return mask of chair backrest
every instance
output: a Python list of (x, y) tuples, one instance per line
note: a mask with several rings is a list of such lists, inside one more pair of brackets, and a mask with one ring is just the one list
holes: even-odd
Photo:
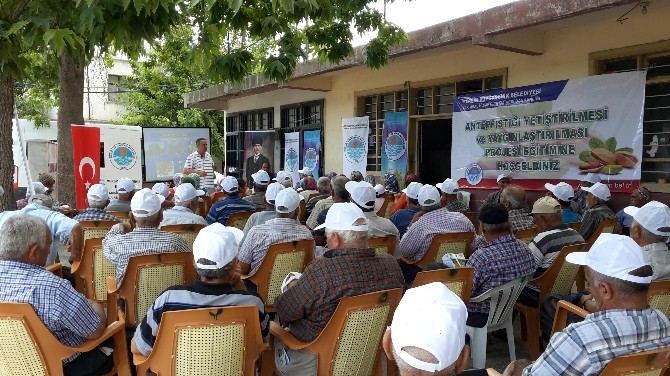
[(471, 244), (474, 239), (474, 234), (470, 232), (459, 232), (455, 233), (436, 234), (433, 239), (428, 249), (421, 260), (415, 263), (418, 266), (423, 268), (430, 263), (435, 262), (441, 262), (444, 255), (448, 253), (467, 253)]
[(202, 195), (204, 196), (200, 196), (205, 205), (205, 209), (204, 211), (206, 216), (210, 209), (212, 205), (212, 200), (210, 196), (208, 195)]
[(130, 219), (129, 212), (119, 211), (108, 211), (107, 213), (114, 216), (118, 218), (120, 222), (127, 225), (131, 227), (131, 228), (134, 227)]
[(665, 314), (665, 316), (670, 318), (670, 280), (658, 280), (656, 281), (652, 281), (648, 293), (648, 302), (651, 307), (656, 309), (660, 311)]
[(537, 228), (535, 227), (531, 227), (533, 228), (524, 229), (516, 231), (514, 234), (516, 238), (522, 241), (526, 244), (530, 244), (535, 237), (539, 232)]
[(568, 223), (568, 225), (569, 227), (576, 231), (579, 231), (581, 227), (581, 222), (572, 222)]
[(385, 194), (384, 197), (384, 201), (379, 209), (376, 213), (378, 216), (383, 217), (389, 218), (390, 216), (391, 215), (387, 216), (387, 211), (390, 215), (389, 208), (390, 207), (392, 208), (394, 201), (394, 195), (390, 194)]
[(118, 288), (118, 297), (125, 301), (126, 320), (128, 326), (137, 326), (146, 314), (149, 307), (153, 304), (155, 300), (167, 287), (191, 283), (196, 277), (192, 252), (173, 252), (171, 253), (159, 253), (130, 257), (126, 272)]
[(315, 193), (310, 194), (305, 202), (307, 203), (313, 198), (319, 195), (319, 192), (315, 192)]
[(668, 375), (670, 367), (670, 348), (664, 348), (651, 351), (641, 352), (623, 356), (616, 357), (609, 362), (600, 373), (600, 376), (659, 376)]
[(464, 213), (463, 213), (472, 223), (476, 230), (477, 229), (479, 228), (478, 223), (478, 217), (477, 219), (478, 214), (477, 212), (469, 211)]
[(442, 282), (453, 292), (460, 297), (464, 302), (468, 302), (472, 293), (474, 273), (474, 268), (468, 267), (460, 267), (455, 268), (425, 271), (419, 272), (414, 280), (412, 287), (415, 287), (434, 282)]
[(310, 346), (309, 351), (317, 353), (319, 357), (317, 375), (356, 375), (363, 376), (371, 375), (379, 357), (382, 334), (389, 323), (402, 295), (402, 289), (396, 289), (379, 291), (356, 296), (342, 298), (339, 303), (334, 314), (320, 335)]
[(586, 241), (588, 245), (588, 250), (593, 245), (600, 234), (605, 233), (613, 233), (615, 230), (618, 222), (616, 218), (607, 218), (602, 220), (596, 229), (590, 237)]
[(196, 237), (200, 230), (207, 226), (200, 224), (185, 224), (181, 225), (174, 225), (162, 226), (161, 229), (162, 231), (171, 232), (175, 233), (179, 235), (185, 240), (188, 245), (192, 247), (194, 241)]
[(266, 254), (257, 272), (252, 276), (248, 278), (255, 283), (257, 287), (257, 292), (261, 297), (265, 303), (266, 311), (271, 312), (275, 312), (274, 302), (277, 296), (281, 293), (280, 288), (284, 279), (289, 272), (300, 272), (304, 271), (305, 267), (311, 262), (315, 246), (313, 240), (300, 240), (274, 244), (270, 245)]
[(116, 270), (116, 266), (112, 263), (104, 256), (102, 248), (102, 238), (92, 238), (85, 241), (85, 248), (79, 263), (79, 267), (73, 272), (75, 279), (75, 285), (77, 289), (88, 298), (100, 303), (106, 303), (107, 297), (106, 281), (109, 276), (115, 276)]
[(243, 211), (241, 212), (236, 212), (229, 215), (226, 222), (225, 226), (235, 227), (243, 231), (245, 226), (249, 218), (254, 212), (248, 211)]
[(577, 244), (564, 246), (558, 254), (549, 268), (540, 276), (532, 280), (531, 283), (541, 286), (538, 302), (542, 302), (547, 294), (569, 294), (574, 283), (580, 266), (565, 261), (566, 256), (573, 252), (585, 252), (587, 251), (585, 242)]
[(375, 249), (376, 253), (380, 254), (384, 253), (387, 254), (394, 255), (397, 239), (395, 235), (390, 235), (383, 237), (374, 237), (368, 239), (368, 247)]
[(206, 219), (206, 218), (208, 214), (207, 205), (204, 200), (198, 200), (196, 209), (195, 213)]
[(299, 210), (298, 219), (300, 223), (305, 224), (307, 219), (306, 202), (307, 201), (301, 200), (299, 204)]
[(210, 207), (216, 202), (224, 198), (225, 198), (225, 192), (221, 191), (220, 192), (216, 192), (211, 196), (211, 200)]
[(88, 239), (93, 238), (97, 238), (104, 237), (113, 225), (117, 224), (117, 222), (111, 221), (81, 221), (80, 225), (83, 231), (83, 238), (84, 242)]
[(137, 366), (137, 375), (146, 375), (148, 370), (160, 375), (190, 376), (211, 375), (254, 375), (256, 362), (263, 347), (263, 340), (261, 336), (258, 308), (253, 306), (230, 306), (165, 312), (162, 316), (153, 350), (147, 360)]
[(531, 278), (527, 276), (515, 279), (495, 288), (491, 289), (477, 297), (478, 301), (490, 299), (489, 319), (487, 323), (488, 331), (491, 331), (503, 328), (505, 323), (510, 319), (513, 311), (513, 307), (521, 292)]

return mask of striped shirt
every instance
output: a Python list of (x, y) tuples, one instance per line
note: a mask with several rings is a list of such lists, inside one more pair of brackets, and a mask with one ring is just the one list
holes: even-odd
[(104, 210), (95, 208), (87, 208), (76, 215), (72, 219), (79, 221), (110, 221), (119, 222), (118, 218), (105, 212)]
[(171, 225), (181, 225), (196, 224), (207, 225), (207, 223), (203, 217), (192, 212), (189, 208), (181, 206), (176, 205), (170, 209), (163, 210), (163, 219), (160, 224), (160, 227)]
[(581, 243), (585, 241), (579, 233), (565, 224), (561, 224), (539, 234), (532, 240), (529, 246), (534, 258), (538, 272), (542, 272), (550, 267), (564, 246)]
[(562, 331), (553, 335), (546, 349), (537, 360), (522, 371), (524, 376), (536, 375), (540, 376), (563, 375), (586, 376), (599, 374), (609, 361), (616, 357), (634, 353), (670, 347), (670, 321), (661, 313), (655, 309), (647, 308), (635, 310), (613, 309), (590, 314), (581, 322), (572, 324)]
[(213, 204), (206, 218), (207, 223), (210, 224), (217, 222), (223, 225), (225, 225), (228, 218), (231, 214), (238, 212), (256, 212), (256, 206), (251, 202), (245, 200), (238, 195), (232, 195)]
[(269, 245), (298, 240), (313, 239), (312, 235), (307, 228), (295, 220), (288, 218), (276, 218), (270, 220), (263, 224), (255, 226), (250, 230), (241, 246), (238, 256), (239, 261), (252, 265), (248, 275), (252, 275), (257, 272), (270, 246)]
[(461, 232), (475, 232), (474, 226), (470, 220), (461, 213), (451, 212), (444, 208), (425, 213), (414, 224), (410, 225), (405, 234), (402, 238), (399, 245), (402, 256), (418, 261), (422, 258), (428, 249), (434, 236), (438, 234)]
[(210, 153), (206, 152), (204, 156), (201, 156), (197, 151), (190, 154), (187, 158), (184, 165), (184, 169), (191, 169), (203, 171), (207, 174), (200, 177), (200, 187), (205, 189), (209, 192), (214, 192), (214, 182), (215, 178), (214, 169), (214, 163)]
[[(58, 277), (39, 266), (16, 261), (0, 260), (0, 301), (4, 302), (27, 303), (31, 305), (37, 315), (53, 335), (63, 344), (67, 346), (80, 346), (88, 336), (95, 332), (101, 320), (83, 295), (76, 291), (68, 281)], [(64, 360), (65, 364), (76, 358), (80, 352)]]
[(600, 224), (604, 219), (611, 218), (615, 218), (615, 213), (605, 204), (599, 204), (589, 209), (583, 214), (582, 223), (579, 231), (583, 238), (588, 241), (591, 236), (596, 230)]
[(137, 348), (146, 356), (150, 354), (154, 345), (163, 312), (186, 310), (190, 309), (239, 306), (257, 306), (259, 313), (259, 319), (262, 336), (267, 343), (269, 332), (269, 317), (266, 313), (262, 299), (255, 292), (239, 291), (233, 290), (231, 286), (226, 284), (210, 284), (198, 280), (189, 285), (170, 287), (160, 295), (148, 310), (146, 315), (140, 324), (136, 329), (134, 337)]
[(317, 221), (319, 214), (324, 210), (328, 208), (333, 205), (334, 202), (331, 196), (326, 198), (321, 200), (316, 203), (306, 222), (307, 227), (313, 229), (318, 226)]

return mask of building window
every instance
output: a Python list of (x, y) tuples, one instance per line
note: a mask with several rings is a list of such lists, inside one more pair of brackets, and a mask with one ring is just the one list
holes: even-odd
[[(299, 132), (299, 144), (303, 145), (304, 141), (303, 132), (313, 130), (321, 130), (321, 146), (322, 150), (319, 159), (321, 161), (319, 175), (323, 177), (324, 145), (323, 138), (324, 100), (287, 105), (280, 108), (280, 134), (281, 165), (284, 165), (285, 144), (284, 136), (286, 133)], [(302, 151), (299, 154), (299, 165), (303, 166), (303, 158)]]
[(270, 130), (274, 128), (273, 121), (273, 108), (268, 108), (253, 111), (229, 114), (226, 118), (226, 173), (240, 178), (243, 166), (244, 148), (244, 132), (248, 131), (263, 130)]
[(126, 76), (114, 75), (109, 74), (108, 77), (107, 83), (108, 87), (107, 90), (108, 101), (112, 102), (116, 102), (118, 100), (117, 95), (120, 93), (125, 93), (128, 89), (127, 84), (127, 80)]

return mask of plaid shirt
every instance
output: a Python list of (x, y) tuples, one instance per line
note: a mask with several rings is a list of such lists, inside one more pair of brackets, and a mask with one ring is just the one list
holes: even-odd
[[(468, 260), (466, 266), (474, 268), (473, 288), (471, 297), (474, 297), (517, 278), (533, 275), (535, 268), (535, 261), (529, 248), (521, 241), (516, 239), (511, 233), (500, 237), (484, 244), (474, 252)], [(489, 300), (482, 302), (467, 304), (469, 312), (489, 313)]]
[(601, 204), (593, 207), (589, 209), (583, 214), (582, 223), (579, 231), (583, 238), (588, 241), (591, 236), (595, 232), (597, 228), (603, 220), (609, 218), (613, 218), (617, 215), (605, 204)]
[(453, 200), (446, 204), (445, 207), (448, 211), (464, 213), (468, 211), (469, 209), (462, 201), (458, 200)]
[(529, 211), (525, 209), (513, 209), (508, 211), (509, 219), (510, 224), (512, 232), (536, 227), (533, 220), (532, 216), (529, 216)]
[(105, 212), (104, 210), (95, 208), (87, 208), (76, 215), (73, 219), (79, 221), (110, 221), (119, 222), (118, 218)]
[(404, 284), (404, 278), (396, 260), (391, 255), (376, 255), (374, 248), (366, 249), (334, 249), (325, 253), (323, 258), (315, 259), (305, 270), (295, 286), (291, 287), (277, 298), (275, 304), (278, 316), (283, 323), (290, 324), (290, 331), (298, 340), (306, 342), (314, 340), (322, 331), (334, 313), (339, 302), (344, 297), (353, 296), (386, 289), (402, 288)]
[(190, 252), (192, 251), (183, 238), (177, 234), (169, 232), (162, 231), (157, 228), (136, 227), (133, 231), (124, 234), (124, 229), (121, 223), (113, 226), (103, 240), (103, 254), (109, 261), (116, 265), (116, 281), (117, 285), (121, 283), (127, 267), (128, 263), (130, 257), (155, 253), (180, 252)]
[(439, 233), (472, 232), (474, 233), (475, 229), (471, 221), (461, 213), (450, 212), (445, 208), (441, 208), (427, 213), (421, 216), (415, 223), (410, 225), (401, 240), (399, 245), (402, 256), (418, 261), (423, 257), (430, 245), (434, 236)]
[(553, 335), (546, 349), (538, 359), (523, 370), (523, 375), (572, 375), (576, 376), (589, 375), (598, 375), (602, 370), (614, 357), (661, 348), (670, 347), (670, 321), (660, 312), (650, 308), (638, 310), (631, 310), (615, 309), (598, 312), (587, 315), (584, 321), (570, 325), (562, 331)]
[[(95, 332), (101, 320), (83, 295), (73, 289), (71, 284), (47, 271), (42, 267), (21, 262), (6, 260), (0, 260), (0, 301), (5, 302), (29, 303), (45, 325), (61, 343), (67, 346), (78, 346), (84, 342), (85, 338)], [(80, 354), (78, 353), (64, 360), (65, 364), (75, 358)]]
[(333, 205), (334, 201), (333, 201), (332, 197), (327, 197), (321, 200), (316, 203), (306, 222), (307, 228), (313, 229), (318, 226), (318, 218), (322, 211), (329, 208)]

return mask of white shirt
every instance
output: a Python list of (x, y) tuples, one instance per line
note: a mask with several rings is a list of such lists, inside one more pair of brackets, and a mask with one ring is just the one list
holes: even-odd
[(189, 208), (181, 206), (174, 206), (173, 208), (164, 210), (163, 213), (163, 219), (161, 223), (160, 222), (160, 227), (171, 225), (196, 224), (201, 224), (206, 226), (207, 224), (206, 220), (203, 217), (192, 212)]

